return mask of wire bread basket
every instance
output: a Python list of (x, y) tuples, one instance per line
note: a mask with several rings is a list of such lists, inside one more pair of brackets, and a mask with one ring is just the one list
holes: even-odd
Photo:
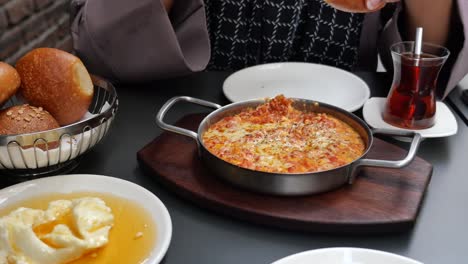
[[(26, 179), (68, 172), (74, 169), (79, 163), (79, 158), (102, 140), (109, 130), (118, 108), (118, 97), (114, 86), (109, 82), (99, 77), (93, 75), (91, 76), (94, 86), (94, 93), (93, 100), (85, 116), (82, 120), (72, 124), (55, 129), (46, 131), (26, 134), (12, 135), (0, 135), (0, 176), (8, 176), (17, 180)], [(20, 104), (21, 99), (13, 96), (1, 109)]]

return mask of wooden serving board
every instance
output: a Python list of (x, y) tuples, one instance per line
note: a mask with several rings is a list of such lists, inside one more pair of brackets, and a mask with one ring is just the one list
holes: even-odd
[[(229, 216), (253, 222), (259, 224), (291, 229), (331, 233), (357, 233), (361, 234), (397, 232), (406, 230), (414, 225), (428, 184), (432, 174), (432, 164), (418, 157), (409, 165), (402, 169), (368, 168), (362, 169), (353, 185), (347, 185), (333, 191), (314, 195), (290, 197), (267, 195), (244, 190), (223, 181), (217, 177), (202, 163), (197, 154), (196, 144), (192, 139), (172, 133), (165, 132), (139, 151), (137, 155), (141, 168), (181, 196), (201, 206)], [(368, 155), (369, 158), (391, 159), (399, 159), (406, 155), (405, 150), (375, 137), (374, 144)], [(176, 125), (195, 131), (205, 115), (198, 114), (183, 117)]]

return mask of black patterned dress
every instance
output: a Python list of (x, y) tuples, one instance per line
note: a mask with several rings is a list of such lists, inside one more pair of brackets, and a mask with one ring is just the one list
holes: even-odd
[(210, 35), (211, 49), (211, 59), (207, 69), (216, 70), (235, 70), (249, 66), (264, 63), (286, 61), (303, 61), (330, 65), (349, 70), (353, 69), (356, 63), (361, 29), (364, 16), (360, 14), (353, 14), (342, 12), (330, 7), (322, 0), (205, 0), (207, 16), (208, 30)]

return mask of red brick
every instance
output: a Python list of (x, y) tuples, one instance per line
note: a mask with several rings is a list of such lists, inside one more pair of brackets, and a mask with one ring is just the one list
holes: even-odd
[(5, 11), (2, 9), (0, 9), (0, 37), (4, 31), (5, 31), (8, 26), (8, 21)]
[(21, 30), (18, 26), (11, 29), (10, 29), (6, 32), (0, 37), (0, 60), (3, 60), (10, 56), (16, 52), (20, 49), (23, 43), (22, 36), (22, 31)]
[(44, 16), (44, 14), (35, 14), (22, 23), (21, 26), (23, 30), (23, 33), (24, 39), (26, 43), (32, 40), (37, 37), (42, 33), (47, 30), (49, 26)]
[[(5, 33), (0, 32), (0, 60), (4, 60), (13, 64), (22, 56), (33, 48), (42, 47), (56, 47), (68, 51), (73, 51), (73, 45), (69, 27), (70, 25), (70, 16), (68, 13), (68, 7), (71, 0), (0, 0), (0, 30), (6, 29)], [(2, 14), (4, 18), (2, 22)]]
[[(65, 14), (56, 24), (55, 26), (49, 27), (49, 29), (45, 33), (41, 35), (42, 40), (37, 43), (36, 47), (55, 47), (58, 42), (66, 36), (69, 35), (69, 18), (68, 14)], [(67, 25), (67, 28), (62, 26)]]
[(69, 14), (64, 14), (57, 23), (59, 28), (58, 29), (60, 38), (63, 38), (69, 34), (70, 34), (70, 18)]
[(55, 4), (44, 9), (39, 12), (37, 12), (32, 16), (22, 23), (23, 32), (25, 41), (28, 42), (37, 37), (45, 31), (50, 27), (60, 24), (60, 20), (66, 17), (67, 24), (60, 27), (65, 27), (68, 32), (69, 30), (69, 15), (63, 12), (63, 3), (59, 2), (55, 2)]
[(42, 9), (48, 6), (54, 2), (54, 0), (34, 0), (35, 9), (38, 10)]
[(15, 65), (17, 61), (17, 60), (26, 54), (29, 50), (30, 49), (28, 49), (23, 48), (19, 50), (19, 51), (5, 59), (4, 58), (4, 62), (5, 62), (11, 65)]
[(9, 56), (7, 60), (4, 60), (7, 62), (11, 64), (17, 63), (16, 62), (16, 61), (29, 51), (35, 48), (42, 47), (54, 47), (56, 42), (58, 42), (58, 26), (54, 26), (49, 28), (42, 34), (37, 38), (28, 43), (24, 46), (23, 46), (19, 49), (13, 54)]
[(42, 38), (34, 47), (34, 48), (45, 47), (54, 47), (57, 41), (58, 43), (59, 39), (57, 32), (57, 28), (53, 28), (55, 29), (52, 31), (46, 32), (48, 33), (41, 36)]
[(10, 25), (15, 25), (34, 12), (34, 5), (33, 0), (15, 0), (9, 2), (5, 5), (5, 9), (7, 14)]
[(73, 42), (71, 36), (72, 35), (69, 35), (67, 36), (59, 42), (57, 43), (55, 47), (62, 50), (69, 52), (72, 52), (73, 50)]
[(51, 27), (38, 38), (38, 42), (34, 46), (34, 48), (41, 47), (55, 47), (57, 42), (59, 42), (61, 38), (61, 33), (59, 28), (59, 24)]
[(65, 13), (68, 13), (69, 1), (67, 0), (56, 0), (53, 5), (47, 9), (48, 11), (47, 20), (49, 24), (49, 26), (53, 26), (57, 24), (58, 19)]

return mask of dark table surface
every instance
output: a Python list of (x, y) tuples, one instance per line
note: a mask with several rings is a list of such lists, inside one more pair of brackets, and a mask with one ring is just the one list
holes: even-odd
[[(107, 138), (83, 158), (80, 165), (73, 173), (101, 174), (122, 178), (142, 185), (159, 197), (169, 210), (173, 223), (173, 235), (170, 247), (163, 263), (172, 264), (202, 263), (231, 264), (247, 263), (252, 264), (268, 263), (291, 254), (306, 250), (329, 247), (362, 247), (387, 251), (407, 256), (426, 263), (442, 264), (457, 263), (467, 263), (468, 259), (468, 151), (468, 127), (456, 116), (459, 126), (457, 135), (451, 137), (425, 140), (422, 144), (418, 155), (434, 165), (434, 173), (430, 184), (415, 227), (403, 233), (380, 235), (333, 235), (306, 233), (282, 230), (252, 224), (213, 213), (178, 197), (163, 187), (150, 175), (144, 174), (137, 165), (136, 152), (162, 132), (154, 123), (155, 113), (169, 98), (179, 95), (187, 95), (223, 104), (229, 103), (222, 93), (222, 83), (229, 73), (209, 73), (205, 72), (188, 77), (161, 81), (146, 85), (124, 86), (117, 86), (120, 103), (120, 107), (113, 125)], [(372, 96), (386, 96), (391, 81), (386, 74), (366, 73), (356, 73), (368, 83), (372, 91)], [(188, 113), (199, 112), (205, 109), (182, 103), (168, 113), (166, 121), (173, 122)]]
[[(459, 85), (448, 95), (448, 100), (450, 104), (456, 112), (459, 115), (466, 125), (468, 125), (468, 87), (465, 86), (467, 85)], [(462, 96), (462, 93), (465, 94)], [(464, 96), (465, 100), (463, 97)]]

